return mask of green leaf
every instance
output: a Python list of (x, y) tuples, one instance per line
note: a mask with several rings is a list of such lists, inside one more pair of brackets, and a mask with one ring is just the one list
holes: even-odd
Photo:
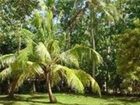
[(51, 58), (50, 54), (45, 45), (41, 42), (36, 46), (36, 54), (39, 58), (42, 63), (44, 63), (51, 62)]
[[(84, 87), (82, 83), (79, 78), (75, 75), (75, 72), (71, 69), (67, 67), (59, 65), (55, 65), (52, 72), (52, 73), (56, 74), (54, 73), (58, 73), (57, 75), (57, 77), (59, 73), (59, 77), (60, 75), (59, 79), (60, 81), (60, 77), (65, 78), (66, 80), (66, 82), (70, 88), (71, 87), (73, 89), (75, 90), (73, 91), (80, 93), (84, 93)], [(58, 80), (57, 82), (59, 82)]]
[(0, 72), (0, 79), (1, 81), (6, 79), (6, 78), (10, 77), (12, 71), (10, 67), (9, 67), (5, 69)]
[(5, 66), (9, 65), (15, 61), (15, 55), (13, 54), (8, 54), (0, 56), (0, 66), (4, 67)]

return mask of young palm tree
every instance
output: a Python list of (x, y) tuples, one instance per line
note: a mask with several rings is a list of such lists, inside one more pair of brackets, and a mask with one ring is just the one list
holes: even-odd
[(23, 49), (13, 54), (7, 54), (0, 57), (0, 60), (1, 68), (5, 68), (0, 73), (0, 79), (3, 80), (9, 78), (11, 81), (12, 79), (11, 84), (9, 90), (9, 97), (13, 97), (14, 95), (15, 88), (16, 90), (24, 81), (25, 80), (29, 78), (30, 76), (30, 78), (34, 78), (36, 75), (37, 74), (41, 74), (43, 71), (40, 65), (33, 61), (35, 60), (32, 60), (33, 57), (32, 46), (33, 48), (32, 43), (28, 43), (26, 47), (26, 48)]
[[(60, 79), (61, 81), (64, 77), (68, 85), (69, 86), (75, 90), (77, 90), (77, 92), (82, 93), (84, 92), (84, 87), (91, 87), (94, 91), (94, 89), (101, 95), (99, 86), (98, 85), (92, 77), (83, 71), (79, 70), (76, 71), (76, 70), (69, 68), (69, 66), (74, 66), (77, 68), (79, 68), (78, 59), (82, 56), (87, 55), (87, 52), (91, 57), (91, 58), (95, 60), (97, 62), (95, 63), (100, 63), (102, 59), (100, 55), (95, 51), (94, 50), (87, 47), (82, 46), (78, 45), (73, 48), (63, 52), (60, 52), (59, 48), (58, 43), (56, 40), (49, 42), (46, 44), (45, 44), (41, 42), (36, 46), (36, 55), (38, 56), (39, 60), (38, 60), (43, 67), (45, 77), (48, 90), (49, 94), (50, 102), (56, 102), (56, 98), (52, 95), (51, 84), (52, 81), (56, 81), (53, 84), (59, 83)], [(82, 75), (83, 75), (83, 77), (79, 75), (78, 74), (78, 73)], [(63, 64), (66, 64), (66, 66), (61, 65)], [(54, 77), (57, 76), (57, 78)], [(85, 79), (85, 82), (84, 80), (82, 79)], [(86, 79), (84, 78), (85, 77), (86, 77)], [(87, 85), (86, 83), (87, 81)]]
[[(59, 49), (60, 49), (58, 45), (58, 41), (54, 40), (47, 43), (45, 43), (39, 42), (37, 45), (33, 46), (31, 42), (27, 45), (27, 47), (21, 50), (17, 56), (17, 53), (4, 55), (0, 57), (1, 65), (4, 66), (8, 67), (4, 69), (0, 74), (1, 79), (5, 80), (5, 78), (10, 76), (13, 80), (11, 84), (9, 96), (13, 96), (15, 89), (20, 86), (23, 82), (29, 78), (34, 78), (37, 74), (41, 75), (43, 74), (45, 78), (50, 100), (50, 102), (56, 102), (56, 98), (52, 95), (51, 84), (51, 80), (56, 82), (52, 82), (52, 84), (56, 84), (63, 78), (65, 78), (68, 85), (76, 91), (80, 93), (84, 93), (84, 87), (90, 87), (94, 90), (96, 90), (100, 95), (100, 89), (96, 81), (89, 75), (83, 71), (79, 70), (71, 69), (65, 66), (61, 65), (62, 64), (61, 62), (66, 63), (64, 64), (75, 65), (76, 67), (80, 66), (78, 64), (78, 60), (80, 56), (84, 56), (84, 54), (88, 53), (92, 54), (90, 56), (97, 61), (97, 63), (101, 62), (101, 58), (99, 54), (95, 51), (87, 47), (82, 46), (78, 45), (73, 48), (61, 53)], [(55, 78), (56, 75), (59, 75), (59, 78)]]
[[(98, 92), (100, 96), (101, 95), (99, 86), (98, 84), (90, 75), (83, 71), (79, 70), (79, 60), (84, 56), (90, 56), (89, 58), (95, 60), (96, 64), (100, 63), (102, 60), (101, 56), (94, 50), (90, 48), (84, 46), (78, 45), (66, 51), (61, 49), (59, 46), (60, 42), (59, 40), (56, 40), (53, 29), (53, 25), (52, 20), (53, 16), (51, 11), (47, 10), (47, 17), (44, 16), (43, 18), (37, 13), (36, 15), (35, 13), (35, 18), (33, 19), (33, 23), (37, 30), (38, 31), (34, 34), (29, 31), (24, 29), (20, 32), (25, 40), (26, 40), (26, 47), (17, 52), (13, 54), (9, 54), (1, 56), (0, 59), (0, 63), (3, 68), (4, 68), (0, 74), (0, 78), (3, 80), (9, 77), (12, 79), (11, 85), (10, 88), (9, 96), (13, 96), (15, 91), (23, 82), (29, 78), (33, 78), (37, 75), (43, 75), (45, 80), (46, 80), (46, 84), (49, 96), (50, 102), (57, 102), (55, 96), (53, 96), (51, 88), (52, 86), (57, 84), (63, 79), (65, 79), (65, 81), (68, 85), (70, 87), (77, 92), (82, 93), (84, 93), (84, 87), (91, 87), (93, 91)], [(72, 69), (75, 68), (77, 69)]]

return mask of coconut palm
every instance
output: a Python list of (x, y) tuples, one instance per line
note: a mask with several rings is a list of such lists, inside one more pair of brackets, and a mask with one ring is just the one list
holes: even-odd
[(51, 88), (53, 85), (57, 85), (61, 80), (65, 80), (65, 81), (69, 87), (70, 87), (76, 92), (80, 93), (84, 93), (85, 86), (86, 87), (91, 87), (93, 92), (97, 92), (100, 96), (101, 95), (100, 90), (100, 88), (97, 82), (88, 74), (80, 69), (79, 65), (79, 61), (82, 60), (83, 56), (89, 56), (89, 59), (94, 59), (96, 63), (96, 64), (101, 63), (102, 59), (100, 55), (94, 50), (88, 47), (77, 45), (69, 50), (65, 50), (60, 47), (60, 43), (64, 43), (57, 40), (57, 39), (54, 34), (53, 16), (52, 12), (47, 8), (47, 12), (44, 17), (40, 16), (39, 12), (36, 12), (32, 23), (36, 30), (36, 33), (33, 33), (25, 29), (23, 29), (19, 32), (21, 35), (22, 39), (24, 39), (26, 43), (26, 47), (20, 50), (13, 54), (9, 54), (1, 56), (0, 59), (0, 63), (2, 68), (4, 68), (0, 74), (0, 78), (3, 80), (10, 77), (12, 81), (11, 84), (9, 92), (9, 96), (13, 96), (14, 95), (14, 91), (20, 86), (21, 86), (24, 81), (30, 78), (33, 78), (38, 75), (39, 76), (43, 76), (46, 81), (46, 86), (48, 91), (50, 102), (57, 102), (55, 96), (53, 96)]
[[(83, 2), (84, 6), (83, 4), (81, 8), (82, 9), (77, 9), (77, 7), (75, 11), (78, 11), (73, 13), (75, 14), (73, 15), (72, 16), (69, 20), (69, 21), (65, 23), (67, 27), (66, 26), (66, 30), (69, 30), (69, 32), (72, 32), (72, 28), (73, 30), (74, 28), (79, 21), (80, 23), (80, 19), (85, 16), (83, 15), (85, 14), (87, 15), (85, 11), (88, 9), (89, 11), (89, 19), (87, 20), (90, 20), (88, 28), (88, 30), (90, 37), (90, 41), (92, 48), (96, 50), (96, 42), (95, 44), (96, 35), (98, 34), (97, 30), (98, 26), (98, 14), (104, 14), (103, 16), (109, 24), (115, 23), (117, 21), (121, 18), (121, 14), (120, 16), (119, 12), (113, 3), (109, 2), (107, 2), (108, 0), (104, 1), (106, 0), (82, 0), (84, 1), (76, 0), (78, 1), (74, 1), (77, 5), (81, 3), (82, 4)], [(90, 61), (92, 62), (92, 71), (93, 77), (95, 77), (95, 73), (96, 65), (94, 61)], [(69, 33), (68, 37), (69, 41), (68, 40), (68, 44), (70, 44), (70, 41), (71, 37)], [(75, 7), (74, 8), (75, 10)]]
[[(1, 66), (5, 68), (0, 74), (1, 79), (3, 80), (11, 76), (12, 82), (10, 87), (10, 91), (9, 96), (13, 96), (15, 89), (19, 87), (23, 82), (29, 78), (33, 78), (37, 75), (44, 75), (46, 82), (47, 89), (49, 94), (50, 102), (56, 102), (56, 98), (52, 95), (51, 85), (59, 83), (59, 81), (65, 78), (66, 81), (68, 85), (69, 86), (77, 92), (82, 93), (84, 92), (84, 87), (90, 87), (94, 90), (100, 94), (100, 89), (96, 81), (89, 75), (83, 71), (69, 68), (66, 66), (72, 66), (78, 68), (79, 68), (78, 59), (80, 59), (80, 55), (81, 56), (87, 55), (87, 53), (90, 53), (91, 58), (96, 60), (98, 64), (100, 61), (101, 63), (101, 58), (99, 54), (97, 52), (90, 48), (78, 45), (73, 48), (68, 50), (62, 53), (59, 49), (58, 42), (59, 41), (55, 40), (47, 43), (40, 42), (37, 44), (33, 46), (31, 42), (27, 44), (26, 48), (23, 49), (19, 51), (19, 54), (15, 53), (16, 54), (10, 54), (4, 55), (0, 57), (1, 65)], [(65, 66), (61, 65), (65, 63)], [(56, 75), (58, 76), (60, 77), (56, 78)]]
[[(48, 90), (50, 101), (51, 102), (56, 102), (56, 98), (52, 95), (51, 86), (53, 84), (57, 84), (58, 83), (63, 79), (65, 79), (67, 84), (73, 89), (78, 92), (81, 93), (85, 92), (84, 91), (84, 87), (90, 87), (101, 95), (99, 86), (98, 85), (96, 81), (89, 75), (84, 72), (85, 71), (77, 70), (77, 71), (73, 69), (69, 68), (70, 67), (72, 66), (76, 68), (79, 68), (78, 58), (79, 59), (83, 56), (87, 55), (87, 53), (90, 54), (91, 58), (95, 60), (98, 63), (100, 63), (102, 59), (100, 55), (95, 51), (94, 50), (84, 46), (76, 45), (75, 47), (63, 52), (57, 49), (60, 49), (58, 45), (58, 43), (55, 39), (55, 41), (51, 41), (51, 45), (50, 43), (45, 44), (41, 42), (36, 46), (37, 55), (39, 59), (40, 60), (38, 60), (43, 67), (45, 77)], [(86, 77), (85, 82), (86, 80), (87, 84), (83, 81), (84, 77)], [(78, 73), (84, 76), (83, 77), (82, 79), (82, 76), (78, 75)], [(65, 66), (61, 65), (64, 64), (65, 64)], [(53, 82), (54, 81), (56, 82)], [(51, 83), (52, 81), (52, 84)]]
[(34, 62), (33, 62), (32, 58), (33, 54), (32, 49), (33, 47), (31, 42), (28, 42), (26, 47), (23, 49), (12, 54), (10, 54), (2, 55), (0, 58), (1, 68), (4, 68), (0, 74), (0, 79), (3, 80), (7, 79), (8, 77), (11, 81), (12, 80), (10, 85), (9, 92), (9, 97), (13, 97), (14, 95), (15, 88), (16, 90), (24, 81), (25, 80), (29, 78), (33, 78), (37, 75), (35, 74), (40, 74), (44, 71), (41, 71), (42, 69), (39, 64), (37, 64)]

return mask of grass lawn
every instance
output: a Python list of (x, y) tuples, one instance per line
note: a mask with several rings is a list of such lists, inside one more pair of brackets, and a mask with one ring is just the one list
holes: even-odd
[(26, 95), (16, 95), (16, 98), (12, 100), (11, 100), (7, 98), (5, 97), (7, 96), (1, 95), (0, 96), (0, 105), (140, 105), (140, 98), (128, 97), (109, 97), (103, 96), (102, 98), (96, 97), (86, 96), (78, 95), (68, 94), (58, 93), (54, 95), (57, 97), (58, 100), (58, 103), (56, 104), (50, 104), (48, 98), (49, 97), (45, 94), (40, 94), (28, 95), (30, 94)]

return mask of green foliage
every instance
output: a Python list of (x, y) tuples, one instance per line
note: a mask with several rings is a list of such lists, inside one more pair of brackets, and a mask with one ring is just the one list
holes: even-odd
[(1, 72), (0, 73), (0, 80), (4, 80), (8, 78), (9, 76), (10, 78), (11, 72), (12, 72), (10, 67), (5, 69)]
[[(2, 79), (3, 80), (9, 78), (16, 79), (17, 81), (16, 87), (14, 88), (17, 88), (23, 84), (23, 82), (29, 78), (33, 78), (37, 75), (39, 75), (43, 73), (43, 71), (41, 67), (39, 66), (41, 65), (36, 64), (34, 61), (36, 60), (32, 58), (35, 56), (37, 56), (33, 54), (33, 49), (34, 51), (33, 46), (34, 48), (33, 41), (31, 39), (33, 34), (30, 31), (23, 29), (19, 32), (20, 34), (20, 35), (23, 39), (24, 41), (25, 39), (25, 44), (26, 44), (25, 48), (22, 49), (12, 54), (10, 54), (2, 55), (0, 58), (0, 63), (2, 71), (0, 72), (0, 76)], [(4, 68), (6, 69), (3, 69)]]
[(41, 42), (36, 46), (36, 52), (37, 54), (35, 55), (38, 55), (39, 60), (40, 58), (39, 62), (46, 63), (47, 63), (51, 62), (51, 58), (50, 54), (45, 45)]
[(84, 87), (79, 78), (74, 74), (74, 70), (60, 65), (55, 65), (53, 71), (53, 73), (57, 73), (60, 74), (61, 78), (65, 78), (63, 79), (67, 81), (66, 82), (68, 85), (70, 87), (79, 93), (83, 93), (84, 91)]
[(53, 69), (52, 74), (53, 77), (52, 82), (53, 85), (57, 85), (61, 80), (67, 80), (65, 81), (68, 85), (68, 86), (75, 90), (76, 92), (80, 93), (84, 93), (84, 89), (88, 87), (92, 89), (93, 92), (98, 93), (101, 97), (101, 93), (100, 88), (97, 82), (88, 74), (82, 70), (71, 69), (65, 66), (58, 65), (54, 65), (52, 71)]
[[(18, 33), (22, 26), (23, 27), (27, 27), (27, 23), (26, 25), (28, 19), (27, 19), (31, 14), (33, 10), (37, 7), (38, 1), (36, 0), (2, 0), (0, 3), (0, 24), (1, 22), (0, 27), (0, 53), (2, 54), (6, 54), (16, 52), (17, 48), (18, 50), (18, 45), (19, 39), (18, 41), (19, 35), (19, 33)], [(24, 45), (24, 41), (23, 40), (22, 45)]]
[(12, 63), (13, 63), (13, 62), (15, 59), (15, 55), (13, 54), (5, 54), (7, 55), (0, 56), (0, 60), (1, 68), (5, 66), (7, 66)]
[(101, 96), (101, 92), (100, 88), (98, 84), (93, 77), (92, 77), (87, 73), (81, 70), (75, 70), (75, 72), (78, 77), (81, 81), (85, 88), (86, 87), (90, 87), (92, 90), (92, 92), (97, 93)]
[(65, 52), (64, 52), (60, 55), (60, 59), (66, 63), (66, 64), (70, 63), (76, 65), (74, 66), (79, 67), (79, 62), (85, 59), (85, 56), (88, 61), (93, 61), (93, 59), (96, 63), (97, 64), (103, 63), (102, 62), (102, 58), (99, 53), (98, 53), (94, 50), (91, 48), (85, 46), (79, 45), (74, 46), (72, 49), (70, 49)]
[[(0, 1), (1, 5), (0, 10), (2, 10), (4, 11), (0, 11), (1, 12), (3, 12), (4, 16), (3, 14), (2, 16), (9, 24), (10, 20), (14, 19), (12, 20), (24, 20), (25, 16), (30, 15), (34, 8), (37, 6), (38, 2), (37, 0), (21, 0), (23, 1), (19, 0), (3, 0), (1, 3)], [(9, 17), (11, 18), (8, 18)]]
[(130, 79), (134, 80), (138, 80), (140, 79), (139, 70), (140, 66), (139, 68), (140, 62), (139, 63), (140, 55), (139, 57), (140, 48), (139, 50), (140, 46), (140, 41), (139, 43), (140, 37), (140, 28), (137, 28), (133, 29), (127, 30), (123, 33), (125, 34), (119, 35), (117, 42), (118, 49), (117, 50), (117, 58), (116, 60), (118, 73), (124, 77)]

